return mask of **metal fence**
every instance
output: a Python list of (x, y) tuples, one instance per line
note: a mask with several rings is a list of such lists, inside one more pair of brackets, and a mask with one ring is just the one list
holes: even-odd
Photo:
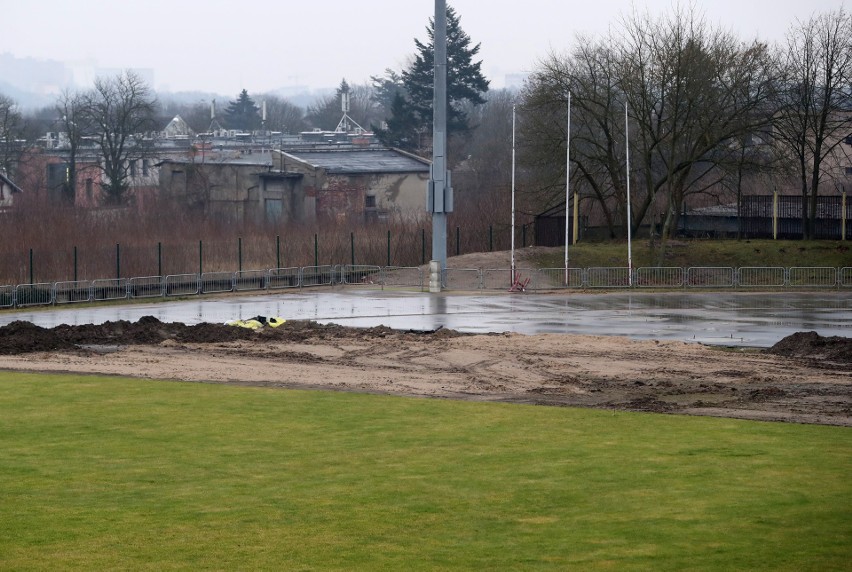
[(736, 278), (736, 269), (728, 267), (691, 267), (686, 270), (685, 286), (699, 288), (731, 288), (735, 286)]
[[(339, 285), (348, 286), (361, 285), (424, 289), (428, 270), (416, 267), (337, 265), (327, 265), (259, 270), (141, 277), (11, 285), (0, 285), (0, 308), (6, 308), (140, 298), (191, 296), (201, 294), (317, 287)], [(698, 288), (720, 289), (739, 288), (852, 288), (852, 267), (835, 268), (831, 267), (689, 267), (641, 267), (634, 270), (624, 267), (593, 267), (589, 268), (551, 268), (539, 269), (517, 268), (513, 277), (511, 269), (452, 268), (444, 270), (442, 286), (448, 290), (469, 291), (483, 290), (526, 291), (549, 291), (571, 289), (659, 288), (663, 289)]]

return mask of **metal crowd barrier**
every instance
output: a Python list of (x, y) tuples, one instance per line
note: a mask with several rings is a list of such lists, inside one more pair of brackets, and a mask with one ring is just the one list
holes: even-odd
[(58, 282), (54, 284), (54, 293), (53, 298), (56, 304), (60, 304), (82, 302), (88, 302), (92, 300), (92, 281), (67, 281), (65, 282)]
[(585, 284), (584, 269), (580, 268), (566, 268), (553, 268), (537, 269), (534, 282), (535, 289), (542, 289), (546, 290), (559, 289), (582, 288)]
[(264, 290), (267, 288), (267, 277), (268, 275), (266, 270), (250, 270), (248, 271), (240, 271), (234, 274), (233, 282), (235, 291), (241, 291)]
[(14, 296), (16, 306), (21, 307), (36, 305), (49, 305), (53, 303), (53, 294), (54, 292), (52, 283), (35, 283), (16, 286)]
[(726, 288), (734, 288), (736, 273), (734, 268), (728, 267), (689, 267), (686, 272), (685, 285), (689, 287)]
[(124, 299), (128, 297), (128, 281), (125, 279), (97, 279), (92, 281), (92, 299), (95, 301), (102, 301)]
[(15, 306), (15, 287), (10, 285), (0, 286), (0, 308), (10, 308)]
[(381, 267), (373, 265), (344, 265), (340, 273), (341, 278), (340, 283), (353, 285), (358, 284), (379, 285), (383, 284), (381, 271)]
[(423, 275), (419, 267), (400, 267), (393, 266), (382, 268), (382, 282), (385, 286), (396, 287), (414, 287), (422, 289), (424, 284)]
[(837, 283), (837, 269), (830, 267), (791, 267), (788, 271), (788, 275), (787, 284), (792, 287), (834, 287)]
[(626, 267), (594, 267), (586, 269), (586, 281), (585, 286), (589, 288), (625, 288), (630, 287), (631, 283), (630, 276), (630, 270)]
[(635, 285), (639, 287), (654, 287), (671, 288), (682, 287), (684, 283), (684, 272), (682, 268), (678, 267), (641, 267), (636, 270), (635, 277)]
[(165, 277), (164, 288), (164, 296), (196, 295), (200, 293), (200, 284), (199, 275), (195, 274), (180, 274), (178, 275), (169, 275)]
[(164, 296), (164, 281), (162, 276), (150, 276), (148, 277), (136, 277), (130, 278), (128, 285), (129, 294), (131, 298), (139, 298), (160, 297)]
[(300, 286), (305, 287), (314, 286), (333, 285), (335, 280), (336, 271), (335, 266), (329, 265), (324, 265), (320, 266), (301, 267), (300, 271)]
[(783, 287), (786, 282), (786, 269), (782, 267), (743, 267), (738, 269), (738, 274), (737, 285), (743, 287)]
[(299, 288), (301, 285), (301, 269), (298, 267), (289, 267), (283, 268), (270, 269), (267, 274), (266, 280), (267, 288), (272, 289)]
[[(375, 285), (424, 289), (425, 272), (417, 267), (385, 267), (365, 265), (325, 265), (228, 272), (141, 277), (11, 285), (0, 285), (0, 308), (5, 308), (124, 299), (198, 295), (204, 293), (301, 288), (335, 285)], [(577, 288), (756, 288), (852, 288), (852, 267), (742, 267), (737, 269), (726, 267), (640, 267), (631, 274), (627, 267), (593, 267), (589, 268), (551, 268), (539, 269), (517, 268), (514, 278), (509, 269), (449, 268), (443, 272), (443, 287), (449, 290), (510, 290), (519, 283), (528, 291), (555, 290)]]
[(232, 292), (234, 289), (234, 274), (229, 272), (210, 272), (206, 273), (202, 273), (200, 279), (200, 293), (221, 293)]
[(480, 269), (473, 268), (453, 269), (448, 268), (443, 271), (442, 282), (443, 287), (452, 290), (477, 290), (481, 289), (482, 282)]

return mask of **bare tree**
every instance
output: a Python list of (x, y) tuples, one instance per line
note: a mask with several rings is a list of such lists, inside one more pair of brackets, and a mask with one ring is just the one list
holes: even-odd
[(59, 96), (56, 106), (56, 110), (59, 115), (59, 124), (67, 138), (69, 153), (66, 182), (63, 191), (64, 198), (73, 205), (76, 195), (77, 171), (78, 155), (82, 144), (84, 132), (88, 129), (86, 123), (87, 117), (84, 108), (84, 95), (65, 89)]
[[(454, 211), (449, 220), (449, 224), (463, 226), (466, 235), (488, 236), (488, 229), (496, 223), (498, 235), (508, 235), (511, 189), (512, 110), (518, 99), (515, 93), (505, 90), (491, 91), (487, 102), (481, 105), (465, 103), (461, 107), (466, 114), (472, 128), (467, 137), (455, 137), (448, 140), (449, 149), (448, 157), (452, 158), (453, 186), (456, 190)], [(519, 200), (517, 207), (518, 211), (523, 211), (523, 203)]]
[(804, 238), (811, 239), (814, 235), (813, 223), (816, 216), (816, 206), (821, 182), (826, 174), (827, 159), (838, 150), (852, 128), (852, 23), (852, 16), (841, 7), (836, 11), (814, 16), (806, 22), (799, 22), (791, 28), (779, 58), (780, 78), (778, 93), (778, 111), (774, 120), (775, 134), (797, 166), (802, 196), (802, 229)]
[[(725, 164), (733, 158), (731, 142), (744, 135), (764, 128), (770, 114), (767, 104), (772, 85), (772, 62), (767, 47), (759, 42), (741, 43), (729, 33), (706, 24), (694, 10), (678, 10), (659, 18), (636, 14), (622, 22), (621, 28), (598, 42), (582, 37), (571, 56), (551, 57), (540, 64), (525, 92), (525, 112), (541, 118), (527, 117), (525, 123), (533, 129), (525, 135), (539, 164), (562, 165), (560, 182), (554, 173), (545, 181), (555, 189), (564, 186), (565, 130), (568, 92), (572, 93), (572, 168), (580, 183), (599, 204), (612, 234), (616, 227), (626, 229), (625, 116), (625, 103), (629, 112), (632, 196), (631, 208), (633, 232), (659, 207), (663, 213), (663, 235), (674, 234), (687, 195), (718, 191)], [(541, 128), (543, 137), (535, 130)]]
[(259, 97), (260, 101), (265, 101), (267, 118), (265, 126), (271, 130), (291, 134), (299, 133), (303, 131), (307, 128), (307, 124), (304, 118), (304, 110), (300, 107), (282, 98), (272, 94), (267, 94)]
[(96, 79), (94, 89), (83, 96), (83, 108), (86, 121), (92, 128), (102, 156), (102, 168), (105, 180), (102, 184), (105, 202), (109, 204), (124, 204), (127, 200), (127, 192), (130, 186), (132, 166), (138, 159), (149, 156), (151, 145), (151, 134), (154, 129), (154, 118), (157, 107), (154, 95), (140, 77), (130, 70), (113, 77)]
[(634, 18), (625, 27), (627, 41), (622, 47), (624, 86), (631, 117), (637, 132), (631, 140), (636, 146), (637, 166), (644, 189), (644, 197), (638, 206), (637, 219), (642, 220), (660, 191), (665, 190), (666, 202), (662, 234), (666, 237), (674, 233), (686, 196), (716, 189), (724, 174), (724, 164), (730, 161), (736, 148), (732, 143), (743, 136), (763, 129), (771, 114), (768, 104), (773, 84), (772, 63), (767, 47), (759, 42), (741, 43), (728, 32), (709, 26), (692, 11), (676, 13), (655, 22), (645, 18)]
[(0, 93), (0, 170), (9, 176), (13, 176), (22, 148), (19, 140), (24, 130), (23, 120), (17, 104), (13, 99)]

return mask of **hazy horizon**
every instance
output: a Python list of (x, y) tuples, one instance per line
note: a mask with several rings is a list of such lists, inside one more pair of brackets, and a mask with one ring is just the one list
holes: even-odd
[[(0, 92), (29, 92), (52, 101), (63, 88), (88, 88), (97, 75), (110, 75), (127, 68), (136, 70), (159, 93), (195, 93), (234, 98), (243, 88), (254, 94), (275, 92), (284, 96), (333, 90), (344, 77), (350, 84), (368, 84), (370, 76), (382, 76), (387, 68), (400, 71), (415, 52), (414, 38), (426, 43), (428, 21), (434, 14), (434, 1), (366, 0), (360, 3), (340, 0), (305, 2), (259, 0), (253, 4), (238, 6), (223, 0), (145, 1), (81, 0), (75, 4), (60, 0), (45, 0), (37, 4), (10, 3), (3, 8), (9, 24), (0, 37)], [(460, 17), (462, 28), (481, 49), (477, 57), (493, 89), (512, 85), (550, 53), (567, 51), (578, 35), (602, 36), (633, 12), (649, 12), (654, 17), (690, 4), (658, 0), (618, 0), (591, 5), (547, 0), (527, 0), (522, 3), (505, 0), (449, 0)], [(806, 5), (790, 0), (754, 0), (747, 3), (731, 0), (692, 4), (709, 23), (731, 30), (743, 40), (758, 38), (768, 42), (780, 41), (794, 21), (844, 5), (843, 0), (815, 0)]]

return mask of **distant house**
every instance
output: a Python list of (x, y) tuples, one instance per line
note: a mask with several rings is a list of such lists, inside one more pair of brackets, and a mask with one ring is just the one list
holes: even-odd
[(206, 214), (225, 220), (310, 222), (320, 218), (342, 218), (354, 214), (368, 218), (382, 218), (392, 211), (404, 211), (425, 208), (426, 183), (429, 173), (429, 161), (397, 150), (377, 148), (313, 148), (243, 153), (239, 152), (213, 152), (184, 159), (170, 159), (160, 162), (160, 196), (172, 198), (185, 205), (203, 210)]
[(0, 172), (0, 211), (12, 207), (14, 200), (14, 195), (24, 192), (7, 176), (4, 173)]
[(177, 114), (165, 127), (163, 131), (163, 136), (167, 139), (187, 139), (195, 136), (194, 132), (185, 121)]
[(204, 158), (200, 156), (167, 159), (159, 163), (159, 197), (172, 199), (189, 208), (203, 211), (206, 216), (228, 221), (303, 220), (312, 217), (314, 212), (314, 199), (307, 199), (299, 186), (301, 174), (273, 172), (270, 153), (221, 153), (209, 152)]
[(306, 196), (316, 198), (316, 216), (337, 218), (353, 213), (363, 213), (366, 218), (381, 218), (391, 211), (409, 211), (426, 209), (426, 189), (430, 169), (428, 160), (396, 149), (372, 148), (352, 149), (317, 149), (276, 151), (275, 165), (279, 171), (301, 173), (304, 177), (302, 184)]

